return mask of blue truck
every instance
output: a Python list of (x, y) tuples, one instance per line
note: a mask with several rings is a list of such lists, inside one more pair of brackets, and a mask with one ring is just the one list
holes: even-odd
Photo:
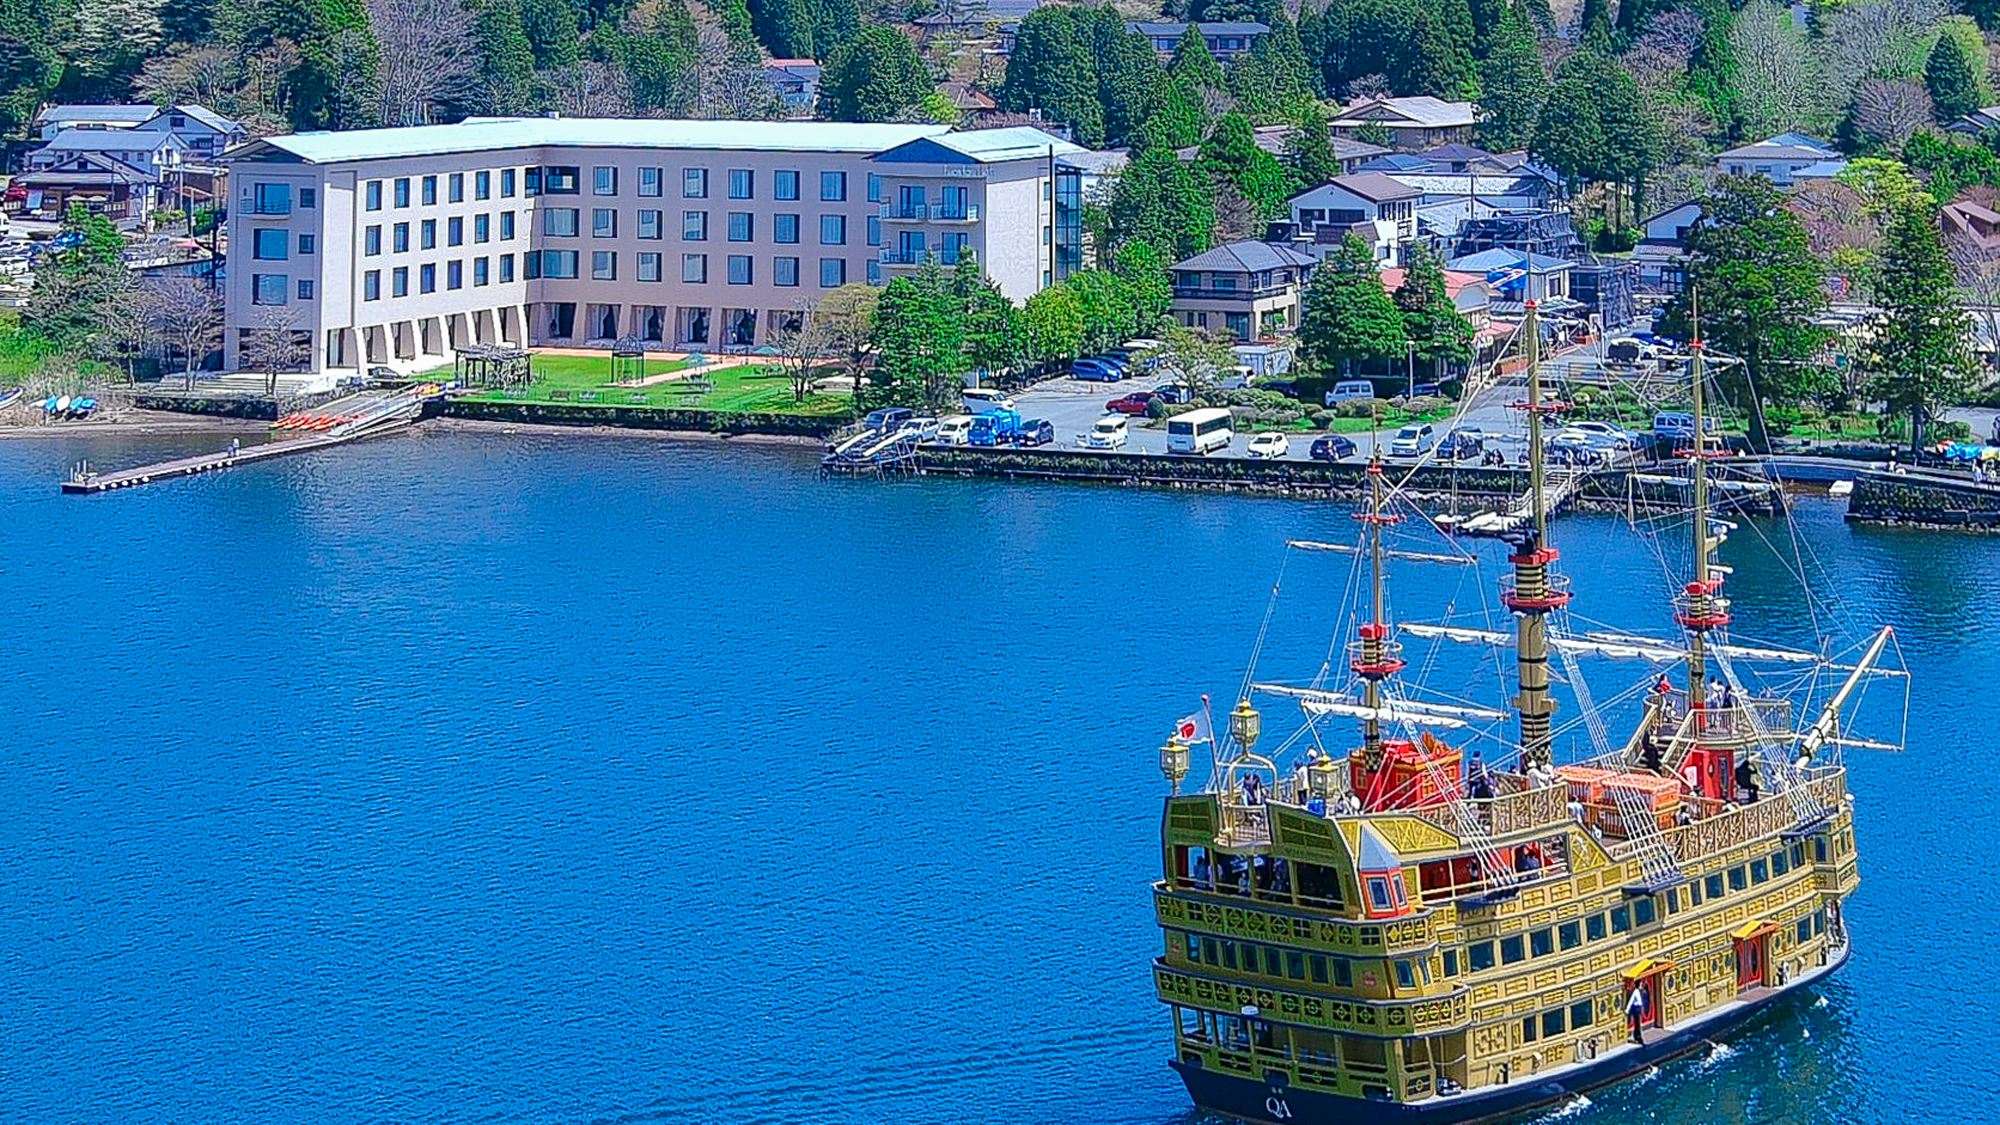
[(976, 446), (997, 446), (1013, 443), (1021, 425), (1021, 417), (1017, 411), (1003, 408), (986, 411), (974, 417), (970, 434), (970, 444)]

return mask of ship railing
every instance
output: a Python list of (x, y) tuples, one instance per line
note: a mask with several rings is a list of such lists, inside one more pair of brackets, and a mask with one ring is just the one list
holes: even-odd
[[(1676, 727), (1676, 737), (1691, 737), (1697, 734), (1704, 738), (1752, 738), (1763, 732), (1786, 731), (1790, 729), (1792, 706), (1790, 700), (1771, 698), (1740, 699), (1734, 705), (1691, 708), (1685, 694), (1671, 693), (1663, 697), (1656, 697), (1661, 720)], [(1684, 730), (1683, 723), (1692, 715), (1697, 720)]]

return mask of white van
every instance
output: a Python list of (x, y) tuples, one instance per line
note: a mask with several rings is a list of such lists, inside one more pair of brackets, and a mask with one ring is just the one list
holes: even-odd
[(1216, 449), (1227, 448), (1233, 439), (1233, 416), (1227, 408), (1207, 408), (1186, 412), (1169, 418), (1167, 424), (1168, 452), (1174, 454), (1205, 454)]
[(967, 445), (970, 441), (970, 436), (974, 420), (972, 416), (962, 414), (945, 417), (938, 425), (935, 441), (940, 444), (949, 445)]
[(1359, 399), (1371, 399), (1376, 397), (1373, 383), (1367, 380), (1344, 380), (1335, 384), (1333, 388), (1325, 393), (1324, 404), (1330, 408), (1340, 402)]
[(1080, 443), (1084, 448), (1099, 449), (1121, 449), (1128, 441), (1128, 419), (1123, 415), (1108, 415), (1099, 419), (1088, 432), (1081, 436)]
[(1434, 427), (1428, 423), (1412, 423), (1402, 427), (1390, 444), (1389, 455), (1400, 457), (1415, 457), (1429, 450), (1435, 442)]
[(961, 392), (962, 408), (969, 414), (976, 415), (994, 409), (1015, 409), (1015, 402), (1004, 393), (996, 389), (988, 388), (967, 388)]

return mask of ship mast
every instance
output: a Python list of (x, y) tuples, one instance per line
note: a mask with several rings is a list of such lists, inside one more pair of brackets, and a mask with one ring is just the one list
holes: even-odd
[(1548, 516), (1545, 493), (1543, 415), (1562, 405), (1543, 401), (1539, 369), (1540, 356), (1537, 301), (1528, 300), (1521, 329), (1527, 354), (1527, 399), (1520, 406), (1527, 414), (1531, 524), (1516, 536), (1515, 552), (1508, 557), (1515, 570), (1503, 580), (1502, 601), (1516, 616), (1517, 677), (1519, 688), (1514, 704), (1520, 716), (1523, 769), (1550, 764), (1552, 741), (1551, 727), (1555, 704), (1549, 690), (1547, 614), (1570, 601), (1566, 582), (1548, 571), (1560, 552), (1547, 545)]
[(1355, 514), (1355, 518), (1367, 525), (1371, 574), (1370, 620), (1359, 628), (1360, 643), (1350, 646), (1350, 669), (1364, 681), (1363, 702), (1368, 712), (1363, 721), (1363, 761), (1370, 776), (1381, 766), (1383, 744), (1380, 714), (1383, 703), (1382, 682), (1404, 667), (1400, 644), (1390, 641), (1386, 619), (1383, 533), (1386, 526), (1400, 521), (1401, 517), (1383, 512), (1383, 467), (1379, 440), (1368, 467), (1369, 501), (1368, 511)]
[(1689, 454), (1692, 498), (1693, 576), (1676, 602), (1676, 619), (1689, 633), (1687, 683), (1689, 710), (1705, 706), (1707, 674), (1706, 632), (1729, 624), (1727, 602), (1715, 596), (1723, 582), (1711, 569), (1710, 553), (1716, 544), (1710, 533), (1705, 422), (1704, 386), (1705, 378), (1705, 345), (1699, 330), (1698, 294), (1690, 293), (1690, 319), (1693, 339), (1690, 343), (1693, 447)]

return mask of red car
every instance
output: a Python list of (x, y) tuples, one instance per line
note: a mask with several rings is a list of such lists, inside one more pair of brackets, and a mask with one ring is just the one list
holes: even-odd
[(1153, 392), (1132, 392), (1122, 397), (1107, 402), (1105, 408), (1109, 412), (1120, 413), (1134, 416), (1146, 414), (1150, 403), (1155, 396)]

